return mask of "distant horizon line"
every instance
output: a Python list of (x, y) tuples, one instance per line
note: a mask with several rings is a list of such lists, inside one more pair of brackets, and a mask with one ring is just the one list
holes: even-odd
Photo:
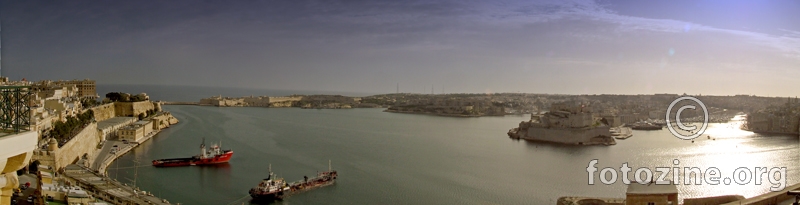
[[(517, 92), (494, 92), (490, 93), (482, 92), (460, 92), (436, 93), (432, 94), (428, 93), (400, 92), (385, 93), (371, 92), (343, 91), (319, 90), (304, 90), (280, 89), (244, 87), (217, 86), (199, 85), (174, 85), (152, 84), (127, 84), (105, 83), (97, 83), (98, 86), (104, 86), (108, 85), (113, 86), (164, 86), (187, 87), (216, 88), (227, 89), (252, 90), (290, 91), (295, 91), (307, 93), (310, 92), (338, 93), (359, 94), (363, 94), (366, 96), (380, 95), (403, 94), (426, 95), (460, 94), (523, 94), (546, 95), (586, 96), (597, 95), (635, 96), (640, 95), (655, 95), (660, 94), (697, 96), (740, 96), (778, 98), (798, 98), (798, 96), (775, 96), (748, 94), (720, 95), (710, 94), (712, 95), (704, 94), (671, 93), (656, 93), (622, 94), (605, 93), (585, 94), (548, 93)], [(300, 95), (315, 95), (313, 94), (297, 94)]]

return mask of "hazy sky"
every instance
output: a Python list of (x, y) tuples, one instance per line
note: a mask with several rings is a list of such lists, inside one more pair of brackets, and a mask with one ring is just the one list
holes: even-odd
[(380, 93), (393, 93), (398, 82), (401, 92), (430, 92), (433, 85), (436, 92), (511, 92), (589, 94), (610, 93), (623, 94), (677, 93), (730, 95), (744, 94), (796, 96), (800, 74), (800, 1), (580, 1), (294, 1), (3, 1), (0, 7), (2, 33), (2, 74), (15, 80), (70, 79), (92, 78), (101, 84), (198, 85), (230, 87)]

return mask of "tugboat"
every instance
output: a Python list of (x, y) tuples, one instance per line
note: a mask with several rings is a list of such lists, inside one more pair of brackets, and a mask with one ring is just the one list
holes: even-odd
[(223, 163), (227, 163), (233, 155), (233, 150), (221, 150), (220, 145), (213, 144), (207, 152), (204, 140), (200, 147), (201, 151), (201, 155), (197, 155), (187, 158), (180, 158), (160, 159), (152, 161), (153, 166), (160, 167), (188, 166), (195, 165), (207, 165)]
[(269, 176), (265, 179), (257, 186), (249, 190), (249, 193), (253, 200), (254, 201), (260, 201), (265, 202), (283, 199), (289, 195), (296, 194), (316, 188), (322, 187), (333, 184), (338, 175), (336, 171), (331, 169), (329, 160), (329, 171), (318, 173), (316, 177), (310, 178), (304, 176), (305, 179), (290, 183), (285, 182), (284, 179), (275, 177), (271, 170), (271, 166), (270, 164)]
[(288, 184), (283, 180), (285, 179), (275, 177), (273, 172), (271, 170), (271, 164), (269, 167), (269, 174), (267, 178), (262, 180), (262, 181), (257, 187), (253, 188), (249, 191), (250, 196), (252, 197), (254, 201), (273, 201), (277, 199), (282, 199), (286, 193), (290, 191)]

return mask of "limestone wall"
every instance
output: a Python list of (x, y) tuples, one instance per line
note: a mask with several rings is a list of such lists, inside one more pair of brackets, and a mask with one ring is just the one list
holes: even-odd
[(155, 116), (151, 119), (153, 127), (154, 130), (158, 130), (170, 127), (170, 125), (173, 125), (179, 123), (178, 119), (173, 116), (172, 116), (170, 112), (162, 112), (162, 113)]
[(72, 139), (53, 153), (55, 163), (54, 168), (58, 170), (76, 161), (86, 153), (90, 162), (94, 160), (100, 139), (98, 136), (97, 127), (97, 123), (91, 123)]
[(582, 144), (586, 145), (591, 144), (602, 144), (606, 141), (597, 141), (596, 137), (601, 136), (605, 139), (610, 138), (610, 141), (613, 141), (608, 127), (583, 128), (581, 129), (568, 129), (540, 128), (533, 127), (525, 129), (520, 129), (519, 135), (524, 139), (531, 140), (552, 142), (570, 144)]
[(143, 101), (141, 102), (117, 102), (113, 103), (116, 116), (121, 116), (136, 117), (141, 113), (145, 113), (149, 110), (155, 109), (154, 103), (150, 101)]
[(101, 121), (112, 118), (116, 116), (115, 111), (115, 107), (113, 103), (109, 103), (92, 108), (94, 115), (96, 121)]

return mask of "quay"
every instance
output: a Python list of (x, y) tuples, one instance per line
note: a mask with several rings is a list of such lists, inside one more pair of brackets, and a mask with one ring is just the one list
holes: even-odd
[[(136, 141), (125, 143), (121, 141), (117, 140), (107, 140), (100, 152), (93, 163), (91, 168), (99, 173), (105, 173), (108, 166), (115, 160), (119, 157), (132, 150), (139, 145), (155, 136), (159, 131), (154, 131), (149, 133), (138, 141)], [(115, 150), (113, 154), (112, 151), (116, 145), (118, 150)]]
[(65, 176), (75, 181), (77, 185), (95, 197), (102, 200), (113, 204), (122, 205), (151, 204), (162, 205), (166, 205), (170, 204), (167, 200), (156, 197), (149, 193), (143, 191), (139, 191), (134, 187), (123, 184), (89, 169), (90, 168), (75, 164), (71, 164), (66, 166), (64, 173)]

